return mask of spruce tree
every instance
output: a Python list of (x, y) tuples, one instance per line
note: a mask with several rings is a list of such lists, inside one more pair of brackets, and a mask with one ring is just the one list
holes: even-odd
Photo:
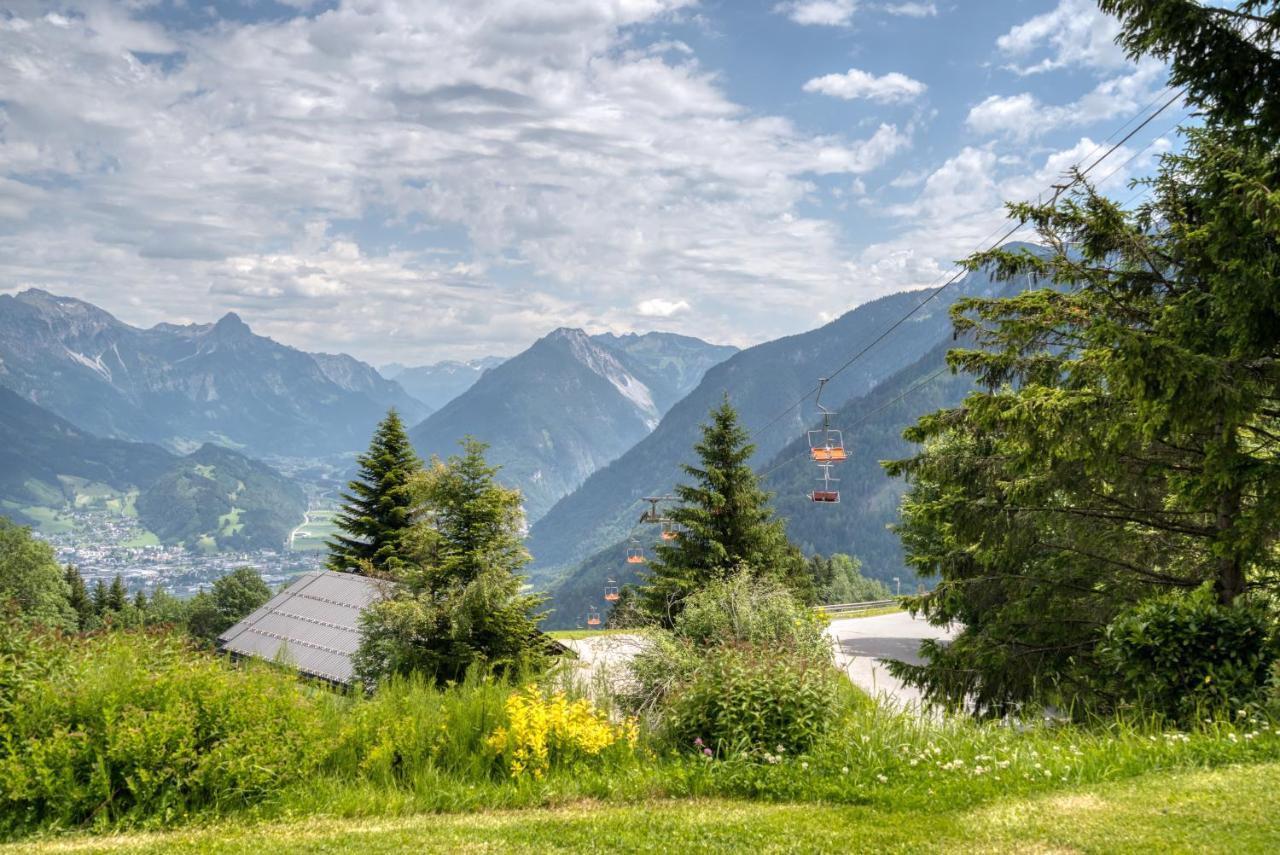
[(925, 416), (906, 435), (924, 449), (889, 468), (910, 481), (900, 527), (908, 563), (938, 586), (911, 602), (933, 622), (962, 627), (948, 645), (925, 643), (925, 664), (891, 666), (895, 675), (923, 689), (928, 699), (996, 716), (1027, 702), (1082, 709), (1114, 702), (1118, 696), (1099, 655), (1109, 627), (1146, 600), (1211, 585), (1223, 610), (1275, 596), (1280, 538), (1280, 224), (1280, 96), (1277, 89), (1280, 3), (1248, 3), (1226, 10), (1184, 0), (1103, 0), (1102, 7), (1121, 17), (1123, 43), (1135, 58), (1150, 54), (1170, 61), (1172, 87), (1182, 87), (1200, 114), (1181, 151), (1162, 156), (1147, 200), (1130, 207), (1104, 197), (1079, 173), (1069, 189), (1044, 203), (1010, 205), (1013, 217), (1036, 228), (1041, 252), (993, 251), (970, 256), (967, 266), (1054, 284), (1007, 299), (961, 299), (953, 309), (958, 332), (970, 334), (980, 347), (952, 351), (950, 364), (975, 376), (980, 387), (962, 406)]
[(93, 612), (95, 616), (101, 618), (108, 610), (108, 593), (107, 586), (101, 578), (98, 578), (94, 585), (91, 599)]
[(121, 612), (128, 606), (128, 599), (127, 590), (121, 577), (118, 573), (114, 578), (107, 592), (106, 603), (106, 609), (113, 612)]
[(329, 551), (328, 565), (331, 570), (360, 573), (369, 572), (394, 573), (404, 565), (407, 557), (402, 541), (404, 534), (414, 524), (414, 497), (410, 484), (414, 475), (422, 469), (421, 462), (413, 450), (398, 413), (393, 408), (377, 427), (367, 453), (358, 456), (359, 474), (348, 486), (349, 492), (342, 494), (343, 506), (335, 521), (342, 534), (335, 535), (327, 544)]
[(68, 586), (68, 603), (75, 612), (78, 628), (83, 631), (89, 628), (94, 616), (94, 606), (83, 578), (77, 568), (73, 565), (67, 565), (64, 570), (64, 578)]
[(812, 585), (800, 551), (787, 540), (782, 521), (776, 518), (768, 503), (770, 495), (760, 488), (757, 475), (748, 463), (755, 449), (727, 397), (720, 407), (710, 412), (711, 421), (702, 426), (702, 440), (694, 447), (701, 465), (681, 467), (694, 483), (678, 485), (674, 490), (680, 503), (667, 514), (680, 534), (673, 542), (659, 545), (641, 596), (645, 608), (658, 622), (669, 626), (681, 609), (684, 599), (713, 580), (726, 578), (744, 569), (758, 577), (771, 577), (788, 583), (803, 600), (812, 599)]
[(422, 519), (405, 538), (405, 550), (412, 560), (402, 568), (394, 596), (368, 610), (362, 622), (363, 640), (355, 661), (359, 679), (370, 685), (393, 673), (421, 672), (442, 681), (461, 679), (472, 664), (483, 664), (501, 671), (539, 653), (538, 610), (542, 595), (522, 593), (524, 579), (518, 572), (531, 559), (521, 540), (524, 517), (519, 493), (496, 482), (497, 468), (486, 464), (484, 444), (467, 437), (463, 442), (464, 454), (435, 465), (414, 480), (423, 510)]

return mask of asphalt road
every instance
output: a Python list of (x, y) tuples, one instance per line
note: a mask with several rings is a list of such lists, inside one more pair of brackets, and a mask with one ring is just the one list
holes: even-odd
[[(832, 621), (826, 630), (832, 641), (836, 664), (844, 670), (852, 681), (870, 694), (901, 705), (921, 703), (919, 691), (903, 685), (889, 674), (882, 660), (895, 659), (919, 663), (919, 645), (924, 638), (950, 638), (952, 634), (949, 630), (932, 626), (922, 619), (913, 619), (906, 611), (879, 616), (846, 618)], [(588, 680), (602, 671), (611, 682), (625, 678), (626, 665), (645, 644), (643, 636), (628, 634), (598, 636), (564, 643), (578, 653), (582, 676)]]
[(900, 704), (920, 704), (921, 697), (918, 691), (902, 684), (890, 675), (882, 660), (891, 659), (920, 663), (919, 648), (922, 640), (928, 638), (949, 639), (953, 633), (947, 628), (935, 627), (904, 612), (868, 617), (833, 620), (826, 631), (833, 641), (836, 664), (844, 670), (853, 682), (874, 697), (885, 696), (887, 700)]

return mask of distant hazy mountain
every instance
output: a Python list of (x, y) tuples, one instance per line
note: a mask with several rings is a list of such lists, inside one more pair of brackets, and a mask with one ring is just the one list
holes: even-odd
[[(868, 302), (820, 328), (749, 348), (709, 370), (698, 386), (670, 410), (655, 430), (611, 464), (596, 471), (576, 490), (562, 499), (533, 526), (527, 544), (535, 559), (529, 572), (535, 583), (546, 584), (564, 575), (589, 556), (628, 535), (642, 511), (641, 497), (667, 493), (680, 477), (679, 464), (691, 461), (700, 426), (727, 392), (746, 427), (756, 432), (752, 439), (757, 448), (753, 463), (759, 468), (808, 428), (816, 413), (811, 401), (769, 423), (787, 406), (926, 297), (924, 292), (903, 292)], [(984, 274), (971, 274), (922, 308), (912, 318), (828, 384), (823, 401), (832, 406), (865, 394), (895, 373), (912, 364), (952, 335), (948, 309), (959, 296), (994, 293), (996, 288)]]
[(407, 366), (397, 363), (392, 363), (379, 369), (383, 376), (398, 383), (412, 396), (435, 410), (440, 409), (472, 386), (484, 372), (501, 364), (506, 360), (501, 357), (486, 357), (465, 362), (453, 361), (444, 361), (425, 366)]
[(73, 507), (107, 506), (119, 513), (136, 513), (140, 524), (166, 543), (186, 543), (194, 547), (239, 549), (278, 548), (284, 544), (290, 530), (302, 520), (307, 500), (298, 486), (267, 466), (228, 449), (207, 445), (182, 458), (155, 445), (95, 437), (8, 389), (0, 388), (0, 513), (27, 524)]
[(446, 456), (458, 451), (458, 439), (469, 434), (490, 443), (489, 461), (502, 465), (502, 481), (523, 490), (528, 518), (535, 521), (558, 499), (579, 485), (586, 477), (640, 440), (657, 424), (666, 410), (692, 387), (711, 366), (735, 352), (735, 348), (713, 345), (691, 338), (662, 333), (592, 337), (577, 329), (559, 329), (544, 337), (522, 353), (485, 372), (475, 384), (411, 431), (410, 436), (420, 454)]
[(210, 441), (240, 447), (253, 454), (310, 455), (364, 448), (376, 423), (390, 405), (399, 408), (412, 423), (430, 410), (366, 365), (346, 356), (311, 355), (255, 334), (233, 313), (213, 324), (159, 325), (147, 330), (131, 327), (91, 304), (30, 289), (15, 296), (0, 296), (0, 383), (92, 433), (115, 438), (156, 442), (183, 451)]

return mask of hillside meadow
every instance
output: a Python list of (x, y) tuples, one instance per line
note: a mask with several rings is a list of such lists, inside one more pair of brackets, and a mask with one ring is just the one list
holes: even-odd
[[(500, 848), (644, 849), (654, 839), (682, 848), (823, 848), (842, 837), (896, 848), (1000, 846), (1024, 833), (1053, 845), (1103, 848), (1120, 827), (1132, 848), (1216, 849), (1213, 835), (1233, 834), (1235, 851), (1264, 851), (1277, 832), (1271, 779), (1280, 768), (1280, 732), (1260, 708), (1211, 717), (1183, 730), (1162, 726), (1158, 720), (1114, 718), (1073, 724), (989, 722), (885, 707), (843, 684), (832, 725), (804, 749), (706, 746), (623, 716), (606, 694), (589, 701), (564, 668), (503, 680), (473, 672), (464, 682), (439, 687), (414, 679), (389, 682), (375, 695), (337, 693), (264, 663), (234, 665), (167, 633), (117, 632), (74, 640), (10, 633), (0, 657), (0, 828), (8, 841), (23, 849), (189, 848), (199, 851), (244, 851), (265, 838), (278, 851), (409, 848), (427, 831), (440, 850), (487, 841)], [(1088, 822), (1054, 823), (1054, 811), (1068, 818), (1078, 810)], [(1153, 810), (1168, 810), (1171, 821), (1156, 821)]]

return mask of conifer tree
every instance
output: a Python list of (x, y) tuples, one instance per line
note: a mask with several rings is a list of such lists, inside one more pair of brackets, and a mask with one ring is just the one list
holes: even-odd
[(121, 577), (118, 573), (114, 578), (107, 592), (106, 601), (106, 609), (113, 612), (121, 612), (128, 606), (128, 601), (127, 590)]
[(701, 465), (681, 467), (694, 483), (678, 485), (674, 490), (680, 503), (667, 514), (680, 533), (672, 543), (659, 545), (641, 598), (645, 608), (657, 620), (667, 626), (681, 610), (684, 599), (713, 580), (726, 578), (744, 569), (758, 577), (770, 577), (787, 582), (802, 599), (812, 600), (812, 584), (800, 551), (787, 540), (782, 521), (776, 518), (768, 502), (770, 495), (760, 488), (757, 476), (748, 463), (755, 449), (726, 396), (721, 406), (710, 413), (711, 421), (702, 427), (702, 439), (695, 447)]
[(68, 603), (75, 612), (78, 627), (82, 632), (91, 626), (94, 615), (94, 606), (83, 578), (77, 568), (73, 565), (67, 565), (64, 571), (64, 578), (68, 586)]
[(91, 599), (94, 616), (101, 618), (108, 610), (108, 593), (107, 586), (101, 578), (98, 578), (94, 585)]
[(538, 609), (543, 597), (522, 592), (524, 578), (517, 574), (530, 559), (520, 537), (524, 521), (520, 493), (496, 482), (497, 469), (484, 461), (485, 444), (467, 437), (463, 454), (435, 464), (414, 480), (423, 517), (403, 542), (409, 560), (398, 575), (401, 583), (392, 597), (368, 610), (362, 622), (363, 640), (355, 660), (358, 677), (368, 686), (393, 673), (422, 672), (442, 681), (460, 679), (472, 664), (480, 663), (503, 670), (526, 658), (539, 656)]
[(1103, 0), (1102, 8), (1121, 17), (1121, 41), (1134, 59), (1151, 54), (1170, 61), (1171, 79), (1200, 113), (1197, 127), (1184, 130), (1184, 149), (1161, 157), (1156, 175), (1144, 181), (1151, 197), (1131, 208), (1102, 196), (1080, 172), (1067, 191), (1043, 203), (1010, 205), (1013, 217), (1035, 227), (1043, 249), (1033, 252), (990, 251), (969, 257), (968, 266), (1055, 284), (1005, 299), (966, 298), (953, 307), (958, 332), (971, 334), (981, 347), (951, 352), (951, 365), (974, 375), (985, 391), (971, 395), (962, 406), (925, 416), (906, 435), (924, 446), (920, 453), (889, 468), (910, 481), (900, 528), (909, 564), (939, 584), (911, 604), (935, 623), (963, 626), (949, 644), (924, 644), (925, 665), (897, 664), (890, 669), (936, 701), (998, 716), (1017, 703), (1042, 702), (1079, 709), (1115, 698), (1114, 687), (1103, 682), (1099, 646), (1119, 615), (1154, 597), (1211, 586), (1223, 611), (1276, 595), (1280, 534), (1280, 194), (1280, 89), (1280, 3), (1244, 2), (1229, 10), (1186, 0)]
[(414, 498), (410, 483), (415, 473), (421, 471), (421, 462), (413, 450), (398, 413), (392, 408), (378, 426), (367, 452), (358, 457), (359, 474), (348, 486), (349, 492), (342, 494), (344, 505), (334, 521), (344, 534), (335, 535), (328, 543), (330, 569), (345, 572), (379, 572), (394, 573), (405, 564), (406, 557), (401, 539), (414, 522)]

